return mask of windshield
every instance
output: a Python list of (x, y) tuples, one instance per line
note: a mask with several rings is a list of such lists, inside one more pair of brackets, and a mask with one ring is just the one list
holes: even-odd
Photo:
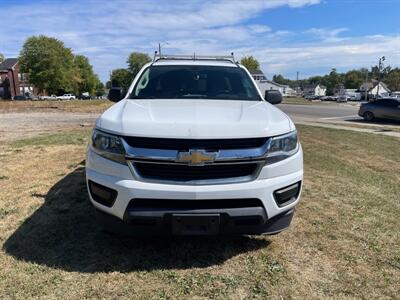
[(255, 101), (262, 100), (257, 91), (251, 79), (246, 72), (242, 68), (236, 67), (208, 66), (175, 66), (150, 66), (143, 72), (130, 95), (129, 99), (213, 99), (236, 100), (246, 100)]

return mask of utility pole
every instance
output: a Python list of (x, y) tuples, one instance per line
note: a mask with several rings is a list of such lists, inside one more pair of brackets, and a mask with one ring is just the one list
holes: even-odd
[(165, 45), (169, 45), (169, 43), (167, 42), (162, 43), (164, 44), (158, 43), (158, 53), (161, 58), (161, 47)]
[(299, 71), (297, 71), (296, 74), (296, 93), (297, 97), (299, 93), (299, 81), (298, 83), (299, 77)]
[(365, 88), (365, 101), (368, 101), (368, 69), (366, 69), (366, 73)]
[(379, 58), (378, 71), (378, 86), (376, 96), (376, 98), (378, 98), (380, 85), (381, 77), (381, 70), (383, 67), (383, 63), (385, 60), (385, 56), (381, 56), (383, 57)]

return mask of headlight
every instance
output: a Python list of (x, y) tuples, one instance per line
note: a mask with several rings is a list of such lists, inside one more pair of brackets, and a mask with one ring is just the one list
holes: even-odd
[(267, 158), (266, 162), (269, 164), (277, 162), (287, 158), (291, 156), (297, 152), (299, 147), (297, 135), (297, 131), (294, 131), (287, 134), (275, 137), (272, 138), (269, 145), (267, 153)]
[(122, 144), (122, 140), (117, 136), (102, 132), (94, 128), (92, 135), (92, 148), (95, 152), (101, 156), (114, 161), (121, 163), (126, 164), (125, 155), (125, 150)]

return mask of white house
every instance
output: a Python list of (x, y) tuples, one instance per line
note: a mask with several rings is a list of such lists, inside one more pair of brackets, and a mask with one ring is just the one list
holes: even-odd
[(291, 96), (296, 95), (296, 91), (291, 88), (287, 85), (284, 85), (268, 80), (264, 74), (261, 70), (251, 70), (250, 73), (255, 81), (261, 92), (263, 96), (264, 95), (266, 90), (278, 90), (282, 95), (283, 96)]
[(314, 84), (312, 85), (308, 85), (303, 88), (303, 92), (304, 96), (325, 96), (326, 94), (326, 89), (327, 89), (324, 85), (318, 84)]
[(367, 90), (370, 95), (374, 96), (379, 95), (379, 96), (384, 97), (389, 96), (390, 92), (390, 91), (387, 87), (383, 82), (379, 82), (376, 80), (371, 80), (365, 83), (360, 86), (359, 91), (363, 93)]
[(257, 69), (258, 70), (251, 70), (249, 71), (251, 75), (255, 81), (263, 80), (267, 79), (266, 78), (264, 74), (261, 70)]
[(262, 94), (263, 95), (264, 95), (266, 90), (277, 90), (284, 96), (286, 92), (286, 89), (289, 88), (288, 86), (279, 84), (275, 82), (268, 80), (264, 79), (266, 80), (262, 80), (256, 81), (256, 82)]

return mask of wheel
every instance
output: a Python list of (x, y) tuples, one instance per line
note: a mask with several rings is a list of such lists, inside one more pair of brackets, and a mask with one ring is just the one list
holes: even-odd
[(363, 114), (363, 118), (367, 121), (371, 121), (374, 120), (375, 117), (373, 113), (368, 111)]

